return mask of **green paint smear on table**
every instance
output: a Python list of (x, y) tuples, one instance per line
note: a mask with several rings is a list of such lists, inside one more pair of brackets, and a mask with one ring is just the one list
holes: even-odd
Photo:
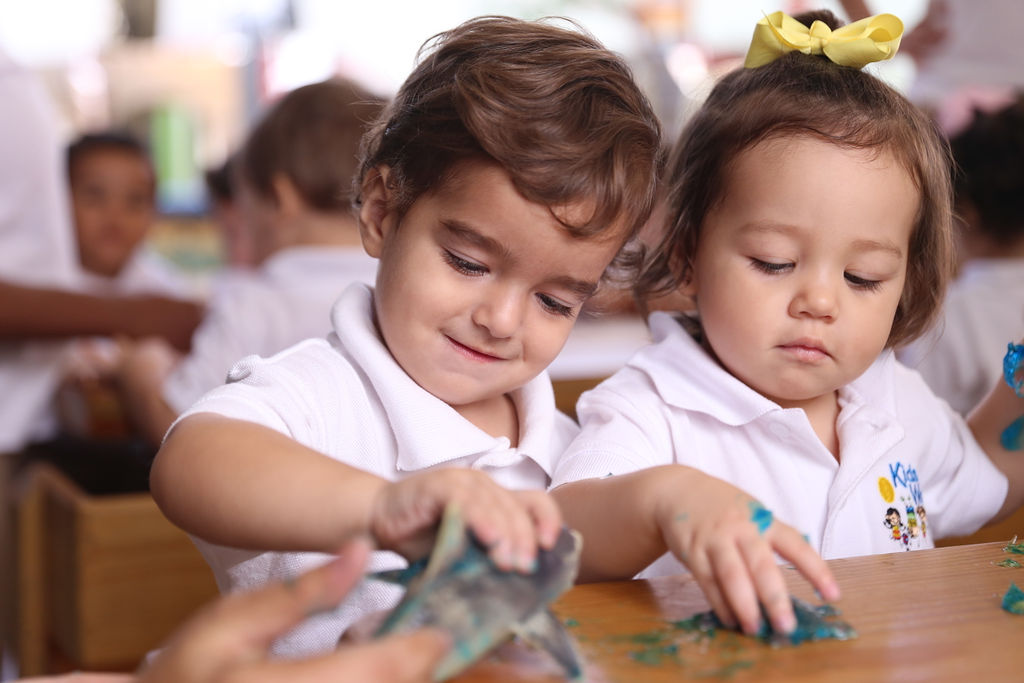
[(726, 679), (730, 678), (739, 671), (752, 668), (754, 663), (749, 660), (736, 660), (717, 669), (701, 672), (694, 676), (698, 678), (713, 678)]
[(630, 651), (628, 655), (632, 660), (647, 666), (662, 666), (667, 659), (670, 663), (681, 664), (682, 662), (678, 655), (678, 645), (674, 643), (666, 645), (652, 645), (641, 650)]
[(1024, 592), (1013, 583), (1012, 582), (1002, 601), (1002, 608), (1008, 612), (1019, 615), (1024, 615)]
[(1018, 543), (1015, 536), (1013, 540), (1002, 549), (1006, 552), (1016, 554), (1024, 554), (1024, 542)]

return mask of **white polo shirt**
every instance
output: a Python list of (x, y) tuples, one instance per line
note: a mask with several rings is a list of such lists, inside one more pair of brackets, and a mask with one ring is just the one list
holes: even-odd
[[(330, 457), (394, 481), (434, 467), (464, 467), (486, 471), (496, 482), (510, 489), (546, 489), (555, 460), (577, 432), (576, 423), (556, 410), (550, 381), (544, 373), (513, 394), (522, 432), (519, 447), (513, 448), (507, 438), (490, 436), (460, 416), (453, 408), (418, 386), (396, 363), (378, 335), (372, 321), (372, 289), (356, 284), (346, 290), (331, 312), (334, 331), (327, 339), (308, 339), (270, 358), (247, 357), (232, 369), (229, 383), (210, 392), (186, 413), (212, 412), (269, 426)], [(275, 655), (300, 656), (332, 649), (345, 628), (360, 616), (395, 605), (402, 591), (378, 582), (362, 582), (337, 612), (309, 620), (274, 645)], [(261, 553), (225, 548), (196, 540), (224, 592), (243, 589), (299, 573), (324, 563), (330, 556), (313, 553)], [(377, 552), (367, 571), (404, 566), (404, 561), (393, 553)]]
[[(935, 538), (973, 532), (999, 510), (1007, 493), (1007, 482), (976, 443), (962, 418), (931, 393), (918, 374), (897, 363), (887, 350), (861, 377), (840, 390), (837, 424), (841, 458), (839, 463), (818, 439), (802, 409), (784, 409), (746, 386), (716, 363), (668, 313), (654, 313), (650, 320), (654, 344), (638, 353), (624, 369), (582, 397), (577, 408), (582, 430), (556, 468), (552, 486), (576, 480), (621, 474), (668, 463), (685, 464), (732, 483), (761, 501), (777, 518), (804, 532), (823, 558), (834, 558), (932, 547)], [(665, 555), (645, 571), (644, 576), (685, 571), (675, 559)]]
[(929, 333), (897, 352), (899, 359), (908, 366), (917, 370), (936, 394), (946, 400), (956, 410), (965, 416), (983, 399), (1002, 376), (1002, 361), (1008, 343), (1018, 341), (1024, 328), (1024, 259), (1017, 258), (976, 259), (966, 263), (956, 281), (951, 283), (944, 302), (941, 320)]
[(318, 245), (286, 248), (273, 254), (259, 269), (235, 274), (215, 291), (200, 325), (193, 335), (191, 349), (166, 379), (162, 388), (164, 401), (180, 414), (209, 390), (224, 383), (228, 372), (236, 362), (248, 355), (270, 356), (305, 339), (325, 336), (330, 330), (331, 309), (345, 288), (356, 281), (372, 286), (376, 275), (377, 260), (367, 255), (361, 248)]

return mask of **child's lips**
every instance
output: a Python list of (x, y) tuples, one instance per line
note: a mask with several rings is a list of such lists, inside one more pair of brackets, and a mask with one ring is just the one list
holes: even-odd
[(780, 345), (780, 348), (785, 352), (794, 356), (800, 360), (811, 362), (818, 361), (831, 357), (824, 344), (818, 340), (810, 339), (799, 339)]
[(501, 361), (506, 359), (500, 356), (476, 349), (460, 342), (447, 335), (448, 340), (458, 352), (474, 360), (485, 362)]

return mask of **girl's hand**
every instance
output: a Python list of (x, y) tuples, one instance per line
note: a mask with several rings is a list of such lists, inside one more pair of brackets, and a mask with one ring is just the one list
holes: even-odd
[(468, 529), (472, 530), (479, 541), (490, 548), (490, 556), (499, 567), (527, 572), (534, 567), (538, 545), (547, 549), (554, 545), (562, 524), (561, 514), (553, 500), (543, 491), (512, 491), (502, 488), (483, 472), (462, 468), (447, 468), (425, 472), (384, 486), (374, 501), (369, 528), (381, 547), (398, 551), (410, 559), (427, 555), (433, 545), (436, 528), (447, 504), (457, 504)]
[(776, 561), (774, 553), (791, 562), (811, 583), (826, 601), (839, 599), (839, 589), (829, 568), (802, 535), (791, 527), (773, 519), (772, 514), (753, 498), (731, 484), (689, 468), (679, 468), (673, 475), (662, 480), (668, 482), (656, 499), (655, 518), (669, 550), (689, 568), (718, 617), (727, 625), (735, 627), (738, 622), (744, 632), (754, 634), (760, 628), (762, 604), (775, 630), (788, 634), (797, 626), (781, 567)]

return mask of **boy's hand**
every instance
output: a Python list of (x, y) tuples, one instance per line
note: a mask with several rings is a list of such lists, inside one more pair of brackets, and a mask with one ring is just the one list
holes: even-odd
[(490, 556), (498, 567), (528, 572), (535, 566), (537, 547), (549, 548), (554, 545), (562, 525), (561, 513), (551, 498), (543, 491), (512, 491), (502, 488), (483, 472), (462, 468), (445, 468), (422, 473), (384, 486), (374, 501), (369, 528), (382, 548), (398, 551), (410, 559), (427, 555), (433, 545), (435, 532), (446, 505), (452, 503), (459, 507), (467, 526), (483, 544), (490, 548)]
[(757, 501), (731, 484), (689, 468), (680, 468), (670, 477), (663, 477), (666, 485), (656, 496), (655, 518), (669, 550), (687, 566), (705, 594), (713, 610), (726, 625), (735, 626), (738, 622), (744, 632), (751, 634), (758, 632), (761, 619), (759, 605), (763, 605), (774, 629), (789, 634), (797, 625), (780, 565), (776, 561), (774, 553), (791, 562), (812, 584), (826, 601), (839, 599), (839, 589), (829, 568), (802, 535), (790, 526), (774, 520), (770, 512)]

